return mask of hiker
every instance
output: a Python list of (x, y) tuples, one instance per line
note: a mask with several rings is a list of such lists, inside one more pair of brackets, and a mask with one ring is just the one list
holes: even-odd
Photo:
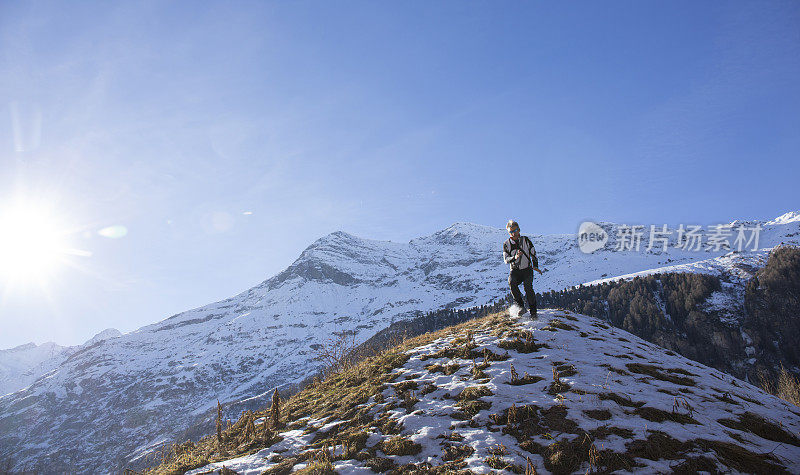
[(519, 310), (518, 316), (524, 313), (525, 308), (519, 286), (522, 282), (525, 292), (531, 318), (536, 318), (537, 310), (536, 298), (533, 288), (533, 269), (542, 274), (542, 272), (538, 267), (538, 261), (535, 249), (530, 239), (526, 236), (521, 236), (518, 223), (510, 219), (506, 227), (510, 237), (503, 243), (503, 251), (504, 261), (511, 266), (508, 280), (515, 303)]

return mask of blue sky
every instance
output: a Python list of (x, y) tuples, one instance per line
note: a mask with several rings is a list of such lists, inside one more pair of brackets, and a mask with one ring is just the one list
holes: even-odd
[[(341, 229), (362, 237), (403, 242), (463, 220), (501, 228), (513, 216), (527, 233), (572, 233), (585, 218), (630, 223), (713, 223), (738, 218), (770, 218), (796, 208), (800, 119), (800, 7), (798, 2), (485, 2), (86, 2), (0, 2), (0, 205), (20, 189), (49, 198), (72, 230), (71, 245), (91, 253), (90, 257), (75, 256), (44, 288), (33, 286), (5, 294), (0, 306), (0, 349), (32, 341), (77, 345), (108, 326), (125, 331), (243, 291), (288, 266), (308, 244), (327, 233)], [(128, 234), (116, 240), (97, 235), (99, 228), (124, 225)]]

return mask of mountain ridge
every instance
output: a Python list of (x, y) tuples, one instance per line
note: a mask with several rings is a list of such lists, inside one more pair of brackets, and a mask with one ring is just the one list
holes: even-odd
[(275, 420), (270, 408), (244, 414), (232, 425), (195, 443), (174, 447), (166, 462), (151, 473), (185, 472), (192, 475), (227, 469), (243, 474), (324, 473), (424, 472), (429, 473), (547, 472), (574, 473), (629, 471), (688, 473), (696, 472), (795, 473), (800, 469), (800, 409), (746, 383), (682, 357), (593, 318), (563, 310), (543, 310), (537, 320), (513, 320), (505, 311), (416, 337), (312, 385), (281, 404)]
[(74, 353), (85, 347), (109, 338), (113, 338), (123, 335), (118, 330), (111, 328), (99, 332), (82, 344), (73, 346), (63, 346), (53, 342), (47, 342), (37, 345), (31, 342), (0, 351), (0, 396), (12, 393), (29, 385), (43, 375), (54, 369)]

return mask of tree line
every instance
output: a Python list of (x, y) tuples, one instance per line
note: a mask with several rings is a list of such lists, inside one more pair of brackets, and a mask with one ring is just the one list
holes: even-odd
[[(720, 276), (691, 273), (669, 273), (638, 276), (632, 279), (612, 281), (537, 294), (540, 307), (562, 308), (606, 320), (615, 326), (694, 360), (754, 383), (765, 378), (776, 379), (782, 366), (795, 375), (800, 375), (800, 324), (800, 248), (793, 246), (779, 246), (771, 252), (764, 267), (755, 271), (753, 277), (742, 287), (724, 274)], [(736, 298), (730, 307), (722, 309), (709, 304), (709, 298), (718, 290)]]

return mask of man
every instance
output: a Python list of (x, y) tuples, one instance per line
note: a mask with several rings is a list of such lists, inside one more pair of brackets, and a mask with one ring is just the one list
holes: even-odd
[(524, 313), (525, 308), (519, 288), (521, 282), (523, 285), (530, 312), (530, 318), (536, 318), (537, 312), (537, 307), (535, 295), (532, 285), (533, 279), (533, 269), (542, 274), (542, 272), (538, 267), (538, 261), (535, 249), (530, 239), (526, 236), (521, 236), (518, 223), (513, 220), (509, 220), (507, 227), (510, 237), (503, 244), (504, 261), (511, 266), (508, 280), (517, 310), (512, 305), (512, 314), (520, 315)]

